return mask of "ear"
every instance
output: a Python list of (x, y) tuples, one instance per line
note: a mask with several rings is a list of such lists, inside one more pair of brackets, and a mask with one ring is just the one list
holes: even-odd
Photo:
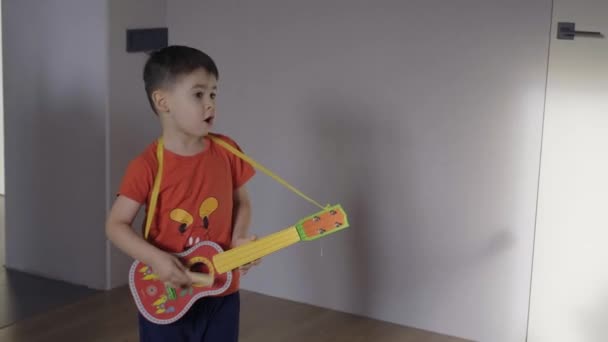
[(162, 113), (166, 113), (170, 112), (168, 102), (167, 94), (161, 90), (155, 90), (151, 95), (152, 100), (158, 112)]

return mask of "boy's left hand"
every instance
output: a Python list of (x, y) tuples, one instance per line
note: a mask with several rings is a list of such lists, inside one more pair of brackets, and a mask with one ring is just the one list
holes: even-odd
[[(254, 235), (247, 238), (239, 238), (235, 239), (233, 243), (233, 247), (237, 247), (248, 243), (257, 239), (258, 238)], [(249, 270), (252, 266), (260, 265), (261, 259), (257, 259), (247, 264), (243, 265), (239, 268), (241, 275), (245, 275)]]

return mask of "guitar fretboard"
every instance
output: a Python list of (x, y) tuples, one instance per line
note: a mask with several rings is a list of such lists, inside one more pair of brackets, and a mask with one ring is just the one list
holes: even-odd
[(300, 241), (300, 237), (296, 228), (293, 226), (277, 232), (255, 241), (218, 254), (213, 257), (213, 262), (216, 269), (220, 274), (230, 271), (248, 263), (261, 258)]

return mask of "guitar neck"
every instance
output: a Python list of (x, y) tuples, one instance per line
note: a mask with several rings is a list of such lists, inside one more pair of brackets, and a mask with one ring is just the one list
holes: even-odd
[(233, 270), (241, 266), (266, 256), (279, 250), (299, 242), (301, 239), (294, 225), (285, 229), (262, 238), (218, 254), (213, 257), (213, 262), (216, 269), (220, 274)]

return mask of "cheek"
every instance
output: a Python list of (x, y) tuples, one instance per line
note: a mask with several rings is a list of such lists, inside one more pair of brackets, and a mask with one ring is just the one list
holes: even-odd
[(176, 116), (179, 116), (180, 120), (191, 120), (195, 118), (198, 114), (199, 110), (197, 105), (196, 105), (195, 101), (189, 100), (191, 101), (183, 101), (175, 106), (175, 112)]
[(181, 111), (175, 115), (175, 120), (177, 125), (182, 129), (188, 131), (192, 129), (197, 130), (199, 126), (203, 123), (200, 113), (196, 110), (190, 107), (183, 106)]
[(193, 96), (189, 94), (177, 94), (171, 98), (171, 102), (172, 109), (178, 112), (182, 112), (190, 110), (196, 106), (197, 99)]

